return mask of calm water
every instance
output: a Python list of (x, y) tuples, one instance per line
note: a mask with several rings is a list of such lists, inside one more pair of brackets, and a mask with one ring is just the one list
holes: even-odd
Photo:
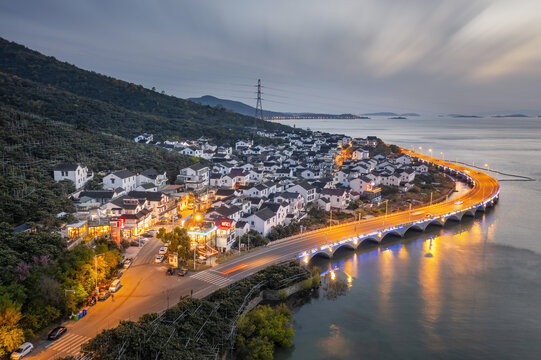
[[(448, 359), (541, 359), (541, 212), (541, 182), (511, 182), (503, 181), (499, 206), (476, 219), (413, 235), (401, 242), (391, 241), (381, 246), (354, 253), (345, 251), (331, 262), (321, 260), (317, 265), (324, 269), (337, 268), (338, 283), (347, 284), (347, 277), (351, 277), (351, 283), (338, 291), (324, 291), (294, 313), (295, 336), (293, 348), (276, 354), (279, 359), (417, 359), (425, 358)], [(410, 148), (414, 147), (432, 148), (435, 156), (462, 161), (479, 165), (489, 164), (489, 168), (541, 179), (541, 119), (420, 119), (394, 120), (378, 118), (367, 120), (299, 120), (283, 122), (301, 127), (358, 136), (377, 135), (387, 142)], [(337, 286), (328, 279), (328, 286)]]

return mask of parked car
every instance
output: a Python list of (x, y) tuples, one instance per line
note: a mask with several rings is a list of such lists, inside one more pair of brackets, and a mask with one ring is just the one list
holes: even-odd
[(98, 301), (106, 301), (111, 295), (112, 294), (108, 291), (103, 291), (105, 292), (100, 292), (98, 296)]
[(144, 237), (145, 237), (149, 238), (154, 236), (148, 232), (145, 233), (141, 235)]
[(166, 246), (164, 246), (160, 248), (159, 251), (159, 255), (165, 255), (167, 253), (168, 249)]
[(113, 281), (109, 287), (109, 291), (114, 293), (115, 292), (119, 290), (122, 286), (120, 281), (121, 280), (117, 279)]
[(25, 342), (15, 351), (12, 353), (10, 359), (13, 360), (17, 360), (21, 359), (30, 353), (34, 348), (33, 344), (29, 342)]
[(124, 269), (128, 269), (131, 265), (132, 263), (132, 259), (125, 259), (123, 265)]
[(154, 229), (150, 229), (152, 230), (148, 230), (147, 233), (154, 235), (157, 234), (158, 231)]
[(178, 274), (178, 270), (180, 269), (174, 268), (168, 268), (166, 273), (168, 274), (166, 275), (172, 276)]
[(48, 340), (57, 340), (67, 332), (67, 328), (62, 326), (58, 326), (60, 327), (57, 327), (50, 332), (49, 332), (48, 336)]
[(155, 258), (155, 263), (159, 263), (163, 262), (164, 258), (165, 258), (164, 255), (157, 255)]
[(185, 276), (188, 272), (188, 270), (186, 269), (178, 269), (177, 275), (180, 276)]

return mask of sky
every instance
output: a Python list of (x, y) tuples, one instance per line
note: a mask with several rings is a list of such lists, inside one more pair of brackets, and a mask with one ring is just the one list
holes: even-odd
[(256, 105), (254, 85), (260, 77), (263, 85), (263, 107), (268, 110), (343, 113), (360, 113), (382, 111), (430, 113), (495, 114), (520, 112), (541, 115), (541, 20), (541, 0), (325, 0), (226, 0), (160, 1), (112, 0), (0, 0), (0, 36), (83, 68), (115, 77), (184, 98), (211, 95)]

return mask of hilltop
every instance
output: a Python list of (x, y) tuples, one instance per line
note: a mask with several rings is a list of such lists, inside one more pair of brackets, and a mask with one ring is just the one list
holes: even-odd
[(166, 137), (189, 138), (197, 138), (203, 135), (213, 138), (218, 143), (227, 142), (250, 135), (254, 125), (259, 129), (287, 130), (292, 128), (281, 124), (258, 120), (223, 109), (197, 104), (191, 101), (159, 93), (141, 86), (83, 69), (32, 50), (13, 42), (0, 38), (0, 70), (3, 74), (0, 80), (0, 102), (11, 106), (16, 109), (76, 125), (90, 126), (97, 130), (110, 131), (117, 135), (131, 138), (142, 132), (151, 132), (159, 139)]

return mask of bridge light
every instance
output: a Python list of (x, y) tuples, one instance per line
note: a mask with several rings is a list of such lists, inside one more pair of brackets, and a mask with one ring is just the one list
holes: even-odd
[(305, 264), (308, 264), (308, 256), (305, 256), (303, 260)]

